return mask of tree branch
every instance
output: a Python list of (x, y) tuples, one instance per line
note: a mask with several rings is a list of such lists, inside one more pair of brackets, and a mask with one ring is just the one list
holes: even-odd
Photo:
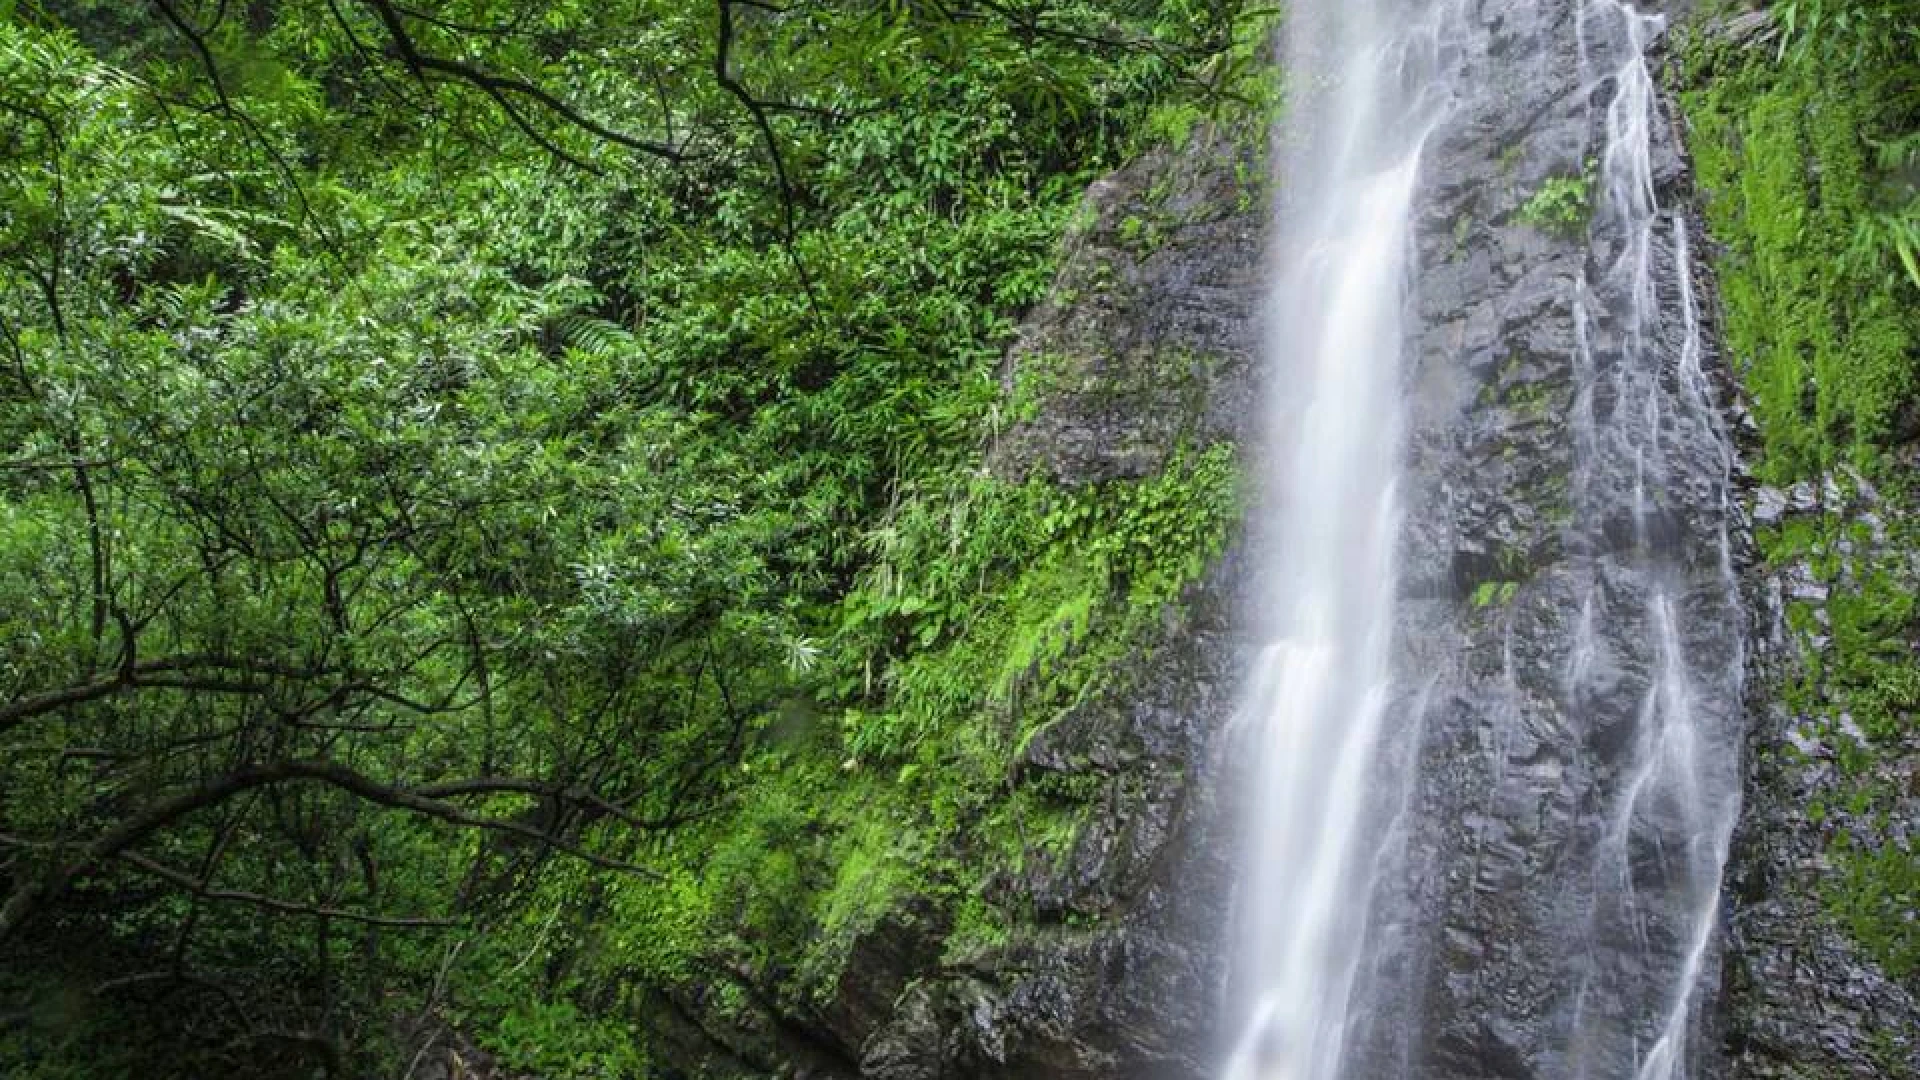
[(659, 879), (662, 875), (648, 867), (596, 854), (567, 839), (524, 822), (481, 816), (415, 790), (380, 782), (336, 762), (324, 760), (294, 760), (239, 768), (205, 784), (166, 795), (99, 835), (76, 856), (38, 879), (19, 885), (0, 909), (0, 941), (4, 941), (47, 899), (65, 891), (78, 876), (105, 860), (116, 858), (172, 823), (247, 791), (298, 782), (321, 783), (374, 804), (405, 811), (461, 827), (501, 833), (532, 840), (599, 867)]
[(719, 21), (714, 66), (715, 76), (720, 85), (745, 108), (766, 146), (779, 188), (783, 218), (783, 244), (813, 311), (818, 315), (819, 308), (811, 276), (797, 249), (796, 197), (778, 140), (765, 105), (749, 92), (732, 72), (731, 54), (736, 38), (733, 4), (741, 0), (717, 0)]
[[(476, 87), (507, 110), (510, 119), (525, 132), (531, 127), (509, 106), (508, 95), (524, 97), (576, 127), (606, 141), (676, 163), (683, 161), (685, 156), (679, 148), (639, 138), (611, 128), (591, 118), (548, 91), (524, 79), (493, 74), (459, 61), (423, 52), (406, 27), (405, 16), (388, 0), (359, 0), (376, 14), (403, 63), (423, 83), (430, 71)], [(555, 149), (549, 141), (538, 139), (550, 151)], [(577, 165), (578, 160), (562, 154)]]
[(209, 881), (200, 879), (131, 851), (121, 851), (116, 857), (146, 873), (206, 899), (243, 903), (272, 912), (355, 922), (367, 925), (401, 928), (443, 928), (461, 925), (458, 919), (394, 916), (303, 904), (251, 892), (212, 888)]
[(589, 789), (576, 786), (555, 785), (524, 779), (500, 777), (484, 777), (471, 780), (424, 786), (412, 790), (425, 797), (443, 799), (502, 794), (513, 794), (550, 799), (559, 802), (570, 803), (606, 814), (635, 829), (654, 830), (671, 827), (679, 822), (673, 818), (657, 819), (640, 817), (629, 810)]
[[(337, 673), (326, 669), (301, 669), (265, 661), (248, 661), (204, 655), (187, 655), (133, 663), (130, 647), (114, 675), (21, 698), (0, 706), (0, 734), (37, 717), (132, 690), (147, 688), (196, 690), (225, 693), (249, 693), (263, 688), (250, 677), (268, 676), (298, 679), (314, 679)], [(212, 677), (209, 671), (241, 676), (240, 681)]]

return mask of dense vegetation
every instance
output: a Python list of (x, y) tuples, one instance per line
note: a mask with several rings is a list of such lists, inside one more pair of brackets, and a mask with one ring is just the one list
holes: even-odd
[(1726, 317), (1726, 342), (1753, 404), (1761, 435), (1760, 478), (1772, 484), (1821, 494), (1817, 513), (1791, 516), (1761, 531), (1763, 553), (1778, 566), (1808, 565), (1819, 583), (1785, 612), (1805, 654), (1805, 675), (1783, 691), (1789, 708), (1818, 719), (1844, 780), (1808, 810), (1827, 827), (1835, 872), (1824, 898), (1831, 913), (1895, 977), (1920, 978), (1920, 846), (1897, 826), (1896, 807), (1912, 801), (1911, 770), (1920, 757), (1919, 577), (1911, 554), (1920, 546), (1920, 491), (1913, 474), (1920, 428), (1920, 18), (1907, 0), (1802, 0), (1742, 18), (1729, 12), (1690, 48), (1687, 103), (1698, 174), (1714, 236), (1725, 248), (1716, 263)]
[[(454, 1027), (513, 1065), (556, 1079), (655, 1075), (655, 1024), (697, 998), (709, 1017), (804, 1010), (828, 992), (855, 938), (885, 916), (936, 920), (949, 957), (1006, 937), (1019, 917), (983, 875), (1069, 843), (1084, 800), (1008, 780), (1008, 760), (1045, 723), (1125, 677), (1124, 658), (1224, 541), (1237, 514), (1236, 466), (1225, 446), (1182, 446), (1159, 475), (1080, 488), (982, 470), (980, 451), (1045, 393), (1044, 372), (1007, 390), (1002, 359), (1019, 317), (1042, 296), (1088, 180), (1223, 115), (1262, 116), (1269, 88), (1253, 58), (1272, 12), (1248, 0), (599, 0), (0, 0), (0, 1073), (20, 1077), (400, 1075), (399, 1049)], [(1920, 32), (1905, 0), (1805, 0), (1689, 51), (1693, 145), (1717, 240), (1728, 344), (1757, 408), (1767, 481), (1877, 485), (1890, 505), (1920, 506), (1909, 477), (1920, 407)], [(1920, 710), (1920, 580), (1899, 553), (1920, 544), (1920, 513), (1887, 516), (1884, 542), (1839, 506), (1761, 537), (1778, 561), (1810, 559), (1837, 587), (1834, 602), (1790, 614), (1825, 639), (1792, 703), (1829, 719), (1850, 779), (1834, 815), (1832, 911), (1894, 973), (1920, 972), (1920, 852), (1884, 828)], [(1578, 230), (1588, 181), (1558, 178), (1526, 210), (1541, 229)]]
[(1261, 90), (1249, 73), (1265, 13), (1235, 0), (888, 2), (373, 0), (0, 1), (0, 1071), (12, 1076), (398, 1074), (390, 1058), (413, 1017), (451, 1021), (511, 1063), (553, 1077), (647, 1075), (653, 994), (701, 972), (718, 1011), (767, 986), (798, 999), (815, 992), (853, 932), (912, 890), (947, 908), (958, 938), (1003, 932), (955, 845), (1006, 837), (1012, 857), (1073, 827), (1061, 806), (1001, 789), (1011, 748), (1103, 678), (1104, 665), (1198, 569), (1235, 517), (1235, 468), (1221, 448), (1191, 447), (1160, 477), (1081, 490), (978, 472), (979, 448), (1006, 419), (996, 371), (1017, 317), (1042, 295), (1079, 193), (1097, 172)]

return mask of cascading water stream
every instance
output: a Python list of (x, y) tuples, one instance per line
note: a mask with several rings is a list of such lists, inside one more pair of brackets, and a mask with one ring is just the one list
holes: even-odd
[(1264, 640), (1238, 721), (1253, 745), (1256, 794), (1249, 830), (1248, 877), (1241, 888), (1241, 945), (1235, 979), (1243, 1025), (1225, 1073), (1230, 1080), (1308, 1080), (1334, 1077), (1343, 1051), (1375, 866), (1396, 785), (1379, 783), (1382, 766), (1410, 732), (1389, 732), (1390, 662), (1401, 508), (1397, 488), (1403, 391), (1401, 373), (1412, 210), (1424, 144), (1444, 98), (1433, 82), (1438, 16), (1389, 0), (1323, 0), (1293, 9), (1289, 80), (1303, 94), (1286, 163), (1279, 250), (1282, 267), (1269, 309), (1270, 430), (1276, 433), (1268, 494), (1277, 524), (1264, 539), (1259, 619)]
[[(1684, 1080), (1693, 1073), (1689, 1041), (1718, 920), (1720, 885), (1739, 802), (1738, 758), (1744, 655), (1740, 642), (1741, 607), (1729, 536), (1734, 453), (1702, 366), (1703, 345), (1685, 219), (1659, 206), (1653, 165), (1657, 97), (1646, 54), (1666, 22), (1618, 0), (1586, 0), (1580, 14), (1582, 67), (1589, 70), (1603, 49), (1613, 54), (1595, 223), (1598, 270), (1579, 283), (1575, 304), (1582, 324), (1575, 367), (1583, 385), (1575, 417), (1574, 524), (1595, 540), (1586, 568), (1596, 619), (1583, 619), (1568, 672), (1569, 697), (1582, 705), (1597, 640), (1643, 641), (1645, 655), (1617, 658), (1627, 666), (1644, 665), (1644, 690), (1626, 758), (1594, 857), (1585, 956), (1569, 1060), (1572, 1077)], [(1677, 523), (1700, 508), (1718, 527), (1704, 536)], [(1590, 993), (1613, 1007), (1589, 1008)], [(1624, 511), (1631, 530), (1615, 525)]]
[[(1738, 805), (1744, 618), (1732, 551), (1734, 452), (1708, 376), (1685, 217), (1660, 205), (1657, 162), (1666, 133), (1648, 58), (1666, 23), (1620, 0), (1551, 0), (1515, 21), (1509, 5), (1435, 0), (1303, 0), (1289, 10), (1288, 80), (1294, 96), (1279, 159), (1278, 274), (1268, 310), (1269, 465), (1263, 518), (1255, 523), (1257, 653), (1237, 721), (1250, 788), (1224, 1080), (1534, 1076), (1570, 1080), (1685, 1080), (1700, 1075), (1699, 1016), (1714, 962), (1721, 880)], [(1423, 175), (1423, 157), (1436, 132), (1492, 162), (1510, 146), (1472, 147), (1476, 132), (1526, 126), (1486, 122), (1485, 109), (1518, 108), (1446, 71), (1487, 71), (1514, 42), (1510, 21), (1571, 29), (1581, 70), (1562, 65), (1565, 99), (1592, 111), (1594, 207), (1585, 266), (1538, 316), (1569, 328), (1543, 366), (1569, 387), (1562, 442), (1565, 516), (1535, 590), (1511, 579), (1495, 593), (1514, 608), (1497, 619), (1423, 581), (1416, 605), (1401, 594), (1403, 544), (1448, 532), (1414, 518), (1406, 486), (1411, 354), (1446, 356), (1414, 317), (1423, 190), (1451, 178)], [(1440, 488), (1470, 465), (1435, 463), (1446, 423), (1426, 420), (1423, 477)], [(1428, 866), (1444, 851), (1463, 871), (1406, 884), (1402, 850), (1412, 843)], [(1493, 641), (1497, 672), (1445, 656)], [(1432, 778), (1469, 745), (1491, 766)], [(1420, 649), (1396, 638), (1415, 606), (1422, 613)], [(1445, 491), (1418, 504), (1436, 515), (1454, 505)], [(1431, 702), (1446, 709), (1446, 732), (1428, 731)], [(1458, 119), (1455, 107), (1476, 93), (1477, 120)], [(1516, 855), (1520, 836), (1553, 847)], [(1564, 245), (1538, 257), (1574, 262)], [(1512, 977), (1471, 966), (1513, 964)]]

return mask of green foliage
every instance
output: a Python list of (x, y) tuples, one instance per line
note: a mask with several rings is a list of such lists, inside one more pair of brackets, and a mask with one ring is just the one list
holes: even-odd
[(1520, 221), (1542, 231), (1564, 236), (1577, 236), (1586, 228), (1592, 213), (1592, 180), (1588, 174), (1551, 177), (1519, 208), (1517, 217)]
[(1476, 610), (1499, 606), (1503, 607), (1511, 603), (1518, 591), (1518, 583), (1511, 581), (1487, 581), (1476, 586), (1470, 598), (1471, 604)]
[(525, 999), (508, 1006), (492, 1031), (488, 1046), (506, 1067), (557, 1080), (608, 1080), (645, 1075), (647, 1063), (641, 1033), (628, 1026), (597, 1021), (562, 996), (545, 999)]
[[(817, 998), (855, 939), (917, 895), (989, 934), (969, 844), (1018, 860), (1064, 849), (1078, 825), (1066, 792), (1007, 793), (1006, 762), (1025, 735), (1094, 693), (1223, 542), (1237, 511), (1236, 467), (1224, 447), (1190, 449), (1157, 478), (1079, 490), (981, 477), (973, 464), (999, 409), (996, 369), (1018, 316), (1048, 288), (1056, 243), (1088, 180), (1129, 152), (1270, 101), (1275, 85), (1258, 53), (1269, 19), (1235, 3), (814, 5), (799, 19), (740, 3), (725, 59), (737, 88), (716, 80), (713, 12), (645, 0), (395, 4), (403, 39), (370, 2), (189, 9), (187, 38), (151, 8), (75, 0), (28, 4), (0, 27), (0, 710), (0, 838), (0, 904), (30, 917), (0, 928), (0, 955), (35, 972), (24, 992), (56, 1004), (125, 970), (178, 969), (73, 1021), (0, 1034), (0, 1070), (123, 1072), (95, 1032), (120, 1020), (150, 1028), (149, 1075), (311, 1075), (320, 1054), (350, 1073), (380, 1074), (393, 1016), (430, 1004), (515, 1068), (561, 1078), (642, 1075), (657, 992), (694, 984), (719, 1017), (748, 1008), (749, 980)], [(433, 809), (423, 817), (313, 776), (210, 799), (67, 875), (62, 860), (172, 796), (294, 763), (335, 768)], [(223, 900), (168, 886), (152, 866), (230, 892)], [(320, 1035), (261, 1049), (251, 1025)], [(407, 916), (433, 926), (366, 928), (361, 915)], [(220, 995), (264, 1003), (243, 1025)], [(642, 867), (617, 875), (556, 850)]]
[(1831, 838), (1828, 855), (1839, 871), (1822, 890), (1827, 911), (1895, 978), (1906, 977), (1920, 965), (1920, 928), (1912, 917), (1920, 884), (1920, 854), (1885, 828), (1893, 797), (1884, 779), (1889, 764), (1915, 755), (1920, 677), (1912, 652), (1919, 588), (1905, 554), (1920, 544), (1908, 511), (1915, 495), (1886, 450), (1911, 438), (1920, 383), (1920, 282), (1915, 256), (1920, 190), (1914, 175), (1920, 131), (1920, 23), (1906, 4), (1887, 0), (1798, 0), (1773, 6), (1777, 43), (1770, 49), (1700, 40), (1689, 49), (1687, 108), (1693, 125), (1696, 165), (1714, 235), (1725, 248), (1716, 266), (1726, 315), (1726, 338), (1755, 406), (1763, 440), (1762, 474), (1777, 483), (1833, 477), (1848, 463), (1864, 468), (1885, 493), (1886, 537), (1837, 513), (1789, 522), (1760, 540), (1771, 562), (1806, 564), (1831, 591), (1824, 603), (1794, 603), (1786, 617), (1803, 644), (1804, 675), (1781, 691), (1796, 713), (1818, 717), (1843, 770), (1832, 797), (1809, 811)]
[(1005, 789), (1006, 761), (1030, 733), (1113, 682), (1119, 660), (1158, 622), (1159, 610), (1217, 554), (1237, 518), (1237, 470), (1226, 446), (1177, 458), (1162, 475), (1143, 481), (1066, 491), (1039, 479), (1017, 484), (962, 473), (963, 487), (910, 498), (871, 538), (877, 561), (844, 603), (842, 635), (823, 651), (821, 674), (853, 703), (834, 717), (805, 710), (743, 766), (754, 778), (732, 810), (676, 838), (662, 882), (616, 882), (610, 892), (614, 931), (600, 939), (590, 965), (667, 984), (696, 975), (717, 953), (742, 973), (788, 968), (787, 992), (800, 1003), (828, 995), (854, 941), (884, 918), (928, 918), (939, 909), (952, 909), (951, 953), (1006, 940), (1009, 916), (982, 899), (986, 878), (1065, 851), (1081, 821), (1074, 792)]
[(1789, 5), (1782, 58), (1699, 43), (1690, 58), (1698, 74), (1687, 103), (1697, 131), (1694, 148), (1714, 232), (1730, 249), (1719, 269), (1730, 344), (1741, 361), (1768, 444), (1763, 468), (1777, 481), (1812, 475), (1845, 461), (1866, 465), (1901, 431), (1903, 408), (1914, 398), (1920, 315), (1908, 269), (1916, 195), (1911, 169), (1920, 109), (1914, 76), (1913, 25), (1888, 4)]
[(1171, 97), (1151, 108), (1137, 126), (1135, 150), (1148, 150), (1160, 145), (1180, 152), (1201, 124), (1212, 124), (1236, 132), (1241, 139), (1256, 140), (1262, 160), (1272, 118), (1279, 106), (1283, 90), (1281, 71), (1271, 56), (1279, 14), (1277, 7), (1246, 10), (1225, 28), (1224, 46), (1197, 74), (1199, 86), (1196, 93)]
[[(1016, 486), (984, 476), (950, 497), (913, 500), (870, 537), (877, 562), (848, 602), (845, 633), (872, 643), (847, 655), (894, 652), (899, 657), (880, 677), (889, 694), (885, 711), (849, 713), (848, 747), (857, 757), (899, 758), (985, 704), (1015, 704), (1035, 695), (1075, 701), (1087, 688), (1088, 670), (1061, 664), (1078, 654), (1099, 620), (1118, 604), (1123, 611), (1152, 611), (1175, 595), (1220, 550), (1237, 515), (1237, 466), (1224, 443), (1199, 454), (1178, 455), (1164, 474), (1150, 480), (1063, 491), (1038, 478)], [(843, 693), (864, 686), (871, 673), (866, 668), (843, 675)]]
[[(1909, 8), (1899, 0), (1783, 0), (1773, 6), (1773, 16), (1779, 28), (1778, 57), (1804, 57), (1813, 54), (1832, 67), (1853, 68), (1869, 60), (1885, 57), (1897, 58), (1920, 38), (1920, 26), (1915, 25)], [(1905, 59), (1914, 64), (1910, 51)]]
[[(1823, 897), (1828, 909), (1893, 979), (1908, 979), (1920, 972), (1920, 921), (1915, 914), (1920, 908), (1920, 853), (1909, 838), (1881, 835), (1870, 841), (1856, 839), (1851, 832), (1838, 832), (1830, 854), (1838, 864), (1839, 874), (1827, 888)], [(1887, 797), (1883, 806), (1890, 809), (1896, 801)]]

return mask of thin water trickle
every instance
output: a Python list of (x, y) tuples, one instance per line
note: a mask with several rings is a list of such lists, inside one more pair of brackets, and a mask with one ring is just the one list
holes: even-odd
[[(1574, 702), (1590, 676), (1592, 641), (1641, 642), (1645, 691), (1594, 857), (1584, 975), (1570, 1045), (1570, 1076), (1600, 1079), (1683, 1080), (1694, 1074), (1696, 1018), (1718, 921), (1720, 888), (1739, 800), (1737, 762), (1743, 665), (1740, 605), (1729, 540), (1734, 455), (1702, 365), (1703, 345), (1685, 221), (1659, 204), (1654, 161), (1658, 103), (1647, 52), (1665, 30), (1665, 19), (1618, 0), (1582, 0), (1580, 45), (1584, 70), (1604, 48), (1612, 56), (1594, 234), (1599, 268), (1576, 288), (1583, 316), (1576, 366), (1585, 380), (1611, 379), (1618, 403), (1638, 397), (1643, 407), (1577, 414), (1576, 497), (1582, 519), (1601, 522), (1623, 509), (1632, 514), (1634, 542), (1629, 550), (1605, 552), (1589, 569), (1594, 591), (1621, 601), (1585, 609), (1567, 680)], [(1700, 512), (1716, 523), (1711, 554), (1671, 537), (1669, 521), (1682, 512)], [(1603, 988), (1615, 1003), (1609, 1010), (1586, 1009), (1585, 1001)], [(1608, 462), (1631, 460), (1631, 478), (1617, 483)], [(1671, 260), (1660, 273), (1662, 222)], [(1605, 328), (1605, 347), (1593, 343), (1593, 321)], [(1662, 306), (1663, 283), (1676, 302)]]

